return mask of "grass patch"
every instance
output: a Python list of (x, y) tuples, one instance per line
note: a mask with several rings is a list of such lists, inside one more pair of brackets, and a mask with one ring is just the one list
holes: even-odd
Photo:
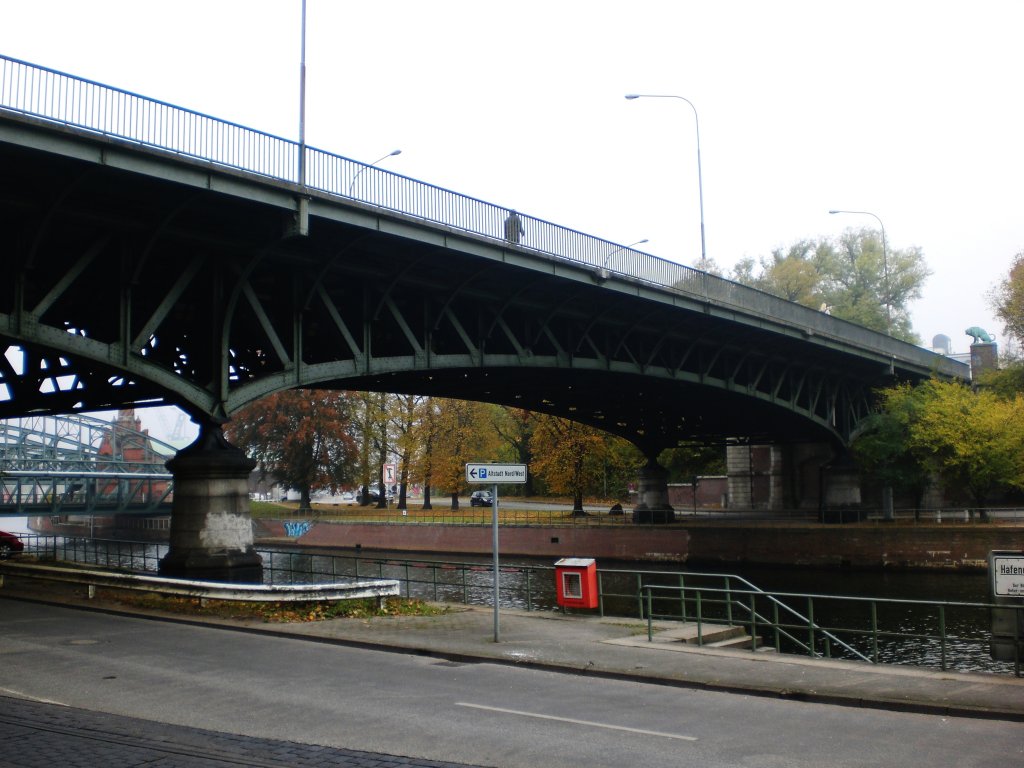
[(297, 602), (246, 602), (164, 596), (157, 594), (128, 594), (117, 596), (118, 602), (140, 608), (196, 616), (233, 619), (259, 619), (269, 623), (315, 622), (338, 618), (365, 618), (389, 616), (420, 616), (443, 615), (450, 612), (449, 607), (433, 605), (419, 600), (403, 598), (385, 598), (380, 604), (373, 598), (329, 602), (321, 601)]

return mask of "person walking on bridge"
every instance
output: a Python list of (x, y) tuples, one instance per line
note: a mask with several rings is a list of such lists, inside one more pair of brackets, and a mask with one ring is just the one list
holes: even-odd
[(525, 232), (521, 219), (515, 210), (511, 210), (509, 215), (504, 222), (504, 227), (505, 239), (512, 244), (519, 243), (521, 237)]

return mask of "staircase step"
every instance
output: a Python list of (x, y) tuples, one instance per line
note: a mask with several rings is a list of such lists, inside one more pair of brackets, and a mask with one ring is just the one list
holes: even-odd
[[(741, 648), (750, 649), (754, 641), (743, 627), (723, 624), (704, 623), (698, 628), (697, 623), (685, 622), (672, 628), (654, 633), (653, 642), (673, 643), (680, 642), (690, 645), (700, 645), (707, 648)], [(756, 647), (759, 652), (774, 651), (773, 647), (765, 646), (761, 638), (756, 638)]]

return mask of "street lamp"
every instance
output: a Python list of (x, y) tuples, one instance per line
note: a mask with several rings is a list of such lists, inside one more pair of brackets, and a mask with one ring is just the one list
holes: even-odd
[(402, 150), (396, 149), (379, 158), (371, 163), (360, 168), (354, 176), (348, 188), (348, 196), (350, 196), (353, 188), (359, 176), (369, 168), (376, 165), (389, 157), (401, 154)]
[(699, 120), (696, 108), (690, 100), (684, 97), (676, 95), (650, 94), (628, 94), (624, 96), (628, 100), (634, 100), (640, 98), (672, 98), (684, 101), (690, 106), (693, 111), (695, 119), (697, 152), (698, 177), (700, 216), (702, 266), (706, 264), (705, 230), (704, 219), (700, 141), (699, 126)]
[(300, 188), (305, 188), (305, 117), (306, 85), (306, 0), (302, 0), (301, 11), (301, 40), (300, 63), (300, 94), (299, 117), (299, 134), (298, 181)]
[(887, 333), (891, 333), (891, 313), (889, 279), (887, 245), (885, 231), (883, 223), (879, 216), (871, 212), (833, 209), (828, 211), (831, 214), (842, 214), (865, 215), (874, 217), (878, 222), (881, 228), (883, 251), (883, 277), (885, 297), (886, 320), (886, 324)]
[(621, 251), (630, 249), (639, 244), (647, 243), (648, 239), (645, 238), (625, 246), (619, 246), (608, 253), (603, 263), (599, 273), (602, 279), (607, 279), (608, 275), (608, 271), (607, 267), (610, 260), (611, 256)]

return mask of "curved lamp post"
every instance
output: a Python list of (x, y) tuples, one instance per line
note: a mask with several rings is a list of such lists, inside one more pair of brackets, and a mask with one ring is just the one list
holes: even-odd
[(371, 163), (360, 168), (354, 176), (348, 188), (348, 194), (350, 197), (353, 188), (359, 176), (369, 168), (376, 166), (376, 165), (389, 157), (401, 154), (402, 150), (396, 149), (379, 158)]
[(698, 179), (700, 214), (701, 244), (702, 264), (706, 263), (705, 231), (703, 201), (701, 155), (700, 146), (699, 119), (695, 105), (687, 98), (676, 95), (654, 94), (628, 94), (624, 96), (628, 100), (634, 100), (640, 98), (671, 98), (681, 100), (687, 103), (693, 111), (695, 119), (697, 152)]
[(829, 214), (842, 214), (867, 215), (875, 218), (878, 222), (881, 228), (883, 251), (883, 277), (885, 296), (886, 322), (886, 327), (887, 333), (891, 333), (891, 310), (889, 290), (889, 278), (888, 265), (887, 244), (884, 225), (880, 217), (873, 213), (868, 211), (858, 211), (833, 209), (829, 210)]
[(648, 239), (644, 238), (628, 245), (623, 246), (619, 246), (608, 253), (599, 271), (600, 279), (607, 279), (609, 273), (607, 268), (611, 257), (612, 256), (621, 251), (630, 249), (639, 244), (647, 243)]

